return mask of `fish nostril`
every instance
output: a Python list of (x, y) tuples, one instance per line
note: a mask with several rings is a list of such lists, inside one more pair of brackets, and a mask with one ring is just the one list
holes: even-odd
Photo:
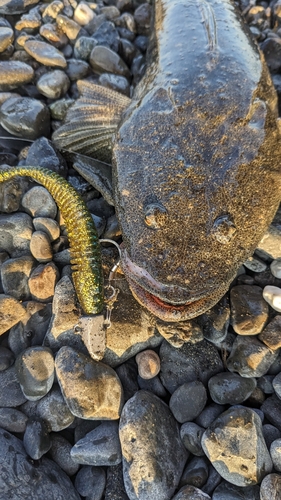
[(232, 239), (236, 232), (236, 227), (230, 215), (229, 214), (225, 214), (220, 216), (215, 219), (213, 226), (212, 233), (215, 239), (222, 244), (226, 244)]
[(165, 226), (168, 220), (168, 214), (166, 209), (162, 204), (158, 203), (153, 203), (146, 205), (144, 208), (144, 221), (147, 227), (153, 229), (159, 229), (164, 226)]

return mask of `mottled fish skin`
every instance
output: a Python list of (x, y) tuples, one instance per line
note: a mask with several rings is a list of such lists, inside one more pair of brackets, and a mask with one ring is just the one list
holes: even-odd
[(146, 74), (136, 89), (131, 104), (123, 115), (113, 146), (113, 175), (116, 209), (124, 240), (121, 264), (134, 295), (139, 302), (161, 319), (169, 321), (186, 320), (197, 316), (212, 307), (226, 292), (240, 265), (251, 255), (275, 214), (281, 197), (281, 158), (280, 139), (277, 126), (277, 98), (265, 63), (242, 20), (230, 0), (156, 0), (154, 26)]
[(70, 246), (70, 251), (72, 271), (72, 277), (79, 302), (85, 313), (90, 314), (99, 314), (103, 309), (104, 302), (103, 291), (103, 283), (100, 248), (97, 232), (91, 215), (82, 199), (71, 185), (63, 178), (51, 170), (39, 167), (29, 167), (26, 166), (7, 169), (0, 169), (0, 182), (6, 181), (16, 176), (28, 176), (33, 178), (45, 187), (53, 197), (59, 208), (67, 229)]

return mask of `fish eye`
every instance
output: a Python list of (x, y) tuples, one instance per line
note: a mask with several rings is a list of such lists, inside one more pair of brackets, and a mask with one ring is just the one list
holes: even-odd
[(228, 214), (218, 216), (214, 222), (212, 232), (216, 240), (222, 244), (227, 244), (232, 238), (236, 232), (236, 228), (234, 223), (230, 215)]
[(168, 218), (168, 214), (166, 209), (162, 204), (158, 203), (153, 203), (146, 205), (144, 208), (144, 221), (147, 227), (153, 229), (159, 229), (164, 226), (167, 222)]

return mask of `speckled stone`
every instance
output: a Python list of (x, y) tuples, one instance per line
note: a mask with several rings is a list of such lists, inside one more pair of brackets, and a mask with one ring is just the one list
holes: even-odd
[(268, 306), (262, 296), (262, 290), (259, 286), (239, 285), (232, 288), (230, 293), (231, 309), (231, 320), (234, 331), (240, 335), (255, 335), (260, 333), (267, 322), (268, 316)]
[(52, 433), (50, 437), (51, 437), (51, 448), (49, 454), (52, 459), (63, 471), (67, 473), (70, 477), (77, 473), (79, 469), (79, 464), (75, 463), (71, 458), (70, 453), (72, 446), (70, 442), (62, 436), (60, 434)]
[(119, 418), (123, 402), (122, 386), (117, 375), (113, 369), (103, 363), (94, 361), (90, 357), (76, 351), (70, 347), (65, 346), (60, 349), (55, 360), (56, 374), (63, 394), (69, 408), (73, 414), (81, 418), (86, 418), (95, 420), (104, 419), (114, 420)]
[(274, 259), (281, 258), (281, 231), (277, 228), (271, 225), (265, 233), (263, 237), (257, 246), (256, 252), (261, 258), (268, 259)]
[(14, 34), (12, 29), (8, 27), (1, 27), (0, 30), (0, 53), (4, 52), (14, 40)]
[(0, 294), (0, 336), (7, 331), (13, 326), (23, 319), (26, 314), (26, 310), (19, 301), (12, 297), (4, 294)]
[(71, 456), (74, 462), (86, 465), (105, 466), (113, 466), (121, 463), (122, 459), (118, 428), (118, 423), (114, 421), (104, 421), (100, 425), (90, 432), (86, 434), (86, 436), (78, 441), (71, 449)]
[(27, 188), (27, 183), (25, 178), (16, 177), (4, 183), (0, 183), (0, 212), (9, 213), (17, 212), (20, 208), (21, 199), (23, 195)]
[(0, 91), (12, 90), (23, 85), (28, 83), (32, 80), (34, 75), (34, 71), (32, 67), (27, 64), (23, 62), (17, 61), (0, 61)]
[(42, 264), (38, 266), (32, 271), (28, 281), (29, 288), (32, 298), (37, 301), (42, 302), (51, 302), (54, 295), (55, 286), (59, 278), (59, 272), (56, 266), (52, 261), (46, 265)]
[(187, 457), (187, 453), (180, 439), (178, 425), (175, 420), (167, 405), (157, 397), (145, 391), (139, 391), (125, 405), (122, 412), (119, 431), (123, 458), (123, 468), (125, 487), (130, 500), (167, 500), (172, 496), (179, 482)]
[(165, 322), (161, 320), (157, 320), (156, 327), (159, 332), (173, 347), (177, 348), (182, 347), (185, 343), (189, 343), (193, 344), (202, 341), (204, 338), (202, 329), (195, 320), (178, 322)]
[(229, 404), (234, 405), (239, 404), (248, 399), (256, 387), (256, 378), (248, 378), (242, 377), (234, 373), (227, 372), (223, 372), (211, 377), (208, 383), (209, 392), (211, 397), (213, 401), (219, 404)]
[(140, 376), (144, 379), (151, 379), (155, 377), (159, 373), (160, 369), (160, 359), (158, 355), (155, 351), (148, 349), (137, 354), (136, 358), (136, 362), (138, 366), (138, 371)]
[(271, 473), (273, 474), (268, 474), (263, 480), (260, 487), (260, 500), (279, 500), (281, 497), (281, 475), (276, 473)]
[(25, 51), (37, 61), (42, 64), (47, 66), (65, 68), (67, 65), (66, 61), (62, 53), (57, 49), (48, 43), (36, 40), (27, 40), (24, 45)]
[(13, 296), (15, 299), (23, 301), (30, 299), (30, 292), (28, 284), (29, 277), (35, 265), (35, 261), (33, 257), (27, 256), (19, 257), (5, 261), (1, 266), (1, 280), (4, 292), (7, 295)]
[(21, 433), (25, 431), (26, 426), (28, 418), (24, 413), (14, 408), (0, 408), (0, 427), (8, 431), (13, 432)]
[(1, 250), (7, 252), (12, 257), (17, 257), (21, 255), (29, 255), (30, 253), (29, 248), (31, 236), (33, 231), (32, 220), (28, 214), (19, 212), (9, 215), (0, 215), (0, 240)]
[(238, 335), (233, 345), (230, 356), (228, 358), (226, 364), (228, 369), (232, 372), (238, 372), (243, 377), (259, 377), (265, 375), (270, 367), (277, 358), (278, 354), (278, 351), (273, 351), (255, 337), (249, 336), (242, 336)]
[(1, 389), (0, 396), (0, 407), (5, 408), (12, 408), (17, 407), (22, 404), (26, 401), (26, 399), (21, 390), (20, 385), (18, 381), (14, 365), (4, 371), (0, 372), (0, 385)]
[(232, 484), (243, 487), (258, 484), (272, 469), (272, 462), (263, 437), (261, 420), (253, 410), (245, 407), (234, 407), (221, 414), (205, 432), (202, 438), (202, 446), (207, 456), (212, 464), (221, 475), (225, 479)]
[(38, 346), (28, 348), (17, 357), (15, 365), (19, 383), (26, 398), (31, 401), (36, 401), (40, 399), (48, 393), (52, 386), (54, 381), (54, 360), (52, 351), (45, 347)]

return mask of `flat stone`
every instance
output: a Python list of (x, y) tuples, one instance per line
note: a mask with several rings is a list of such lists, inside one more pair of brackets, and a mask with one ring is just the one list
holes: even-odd
[(202, 438), (202, 446), (207, 456), (212, 464), (222, 477), (232, 484), (243, 487), (258, 484), (272, 469), (272, 462), (263, 437), (261, 420), (253, 410), (245, 407), (232, 408), (221, 414), (205, 432)]
[(4, 52), (14, 40), (14, 34), (12, 29), (8, 27), (1, 27), (0, 34), (0, 53)]
[(24, 318), (26, 314), (26, 310), (19, 301), (12, 297), (4, 294), (0, 294), (0, 336), (7, 331), (16, 324)]
[(39, 262), (43, 263), (50, 262), (52, 259), (53, 254), (52, 253), (52, 249), (50, 240), (48, 236), (45, 232), (41, 231), (35, 231), (32, 235), (30, 243), (30, 250), (34, 258)]
[(102, 423), (74, 445), (71, 450), (71, 456), (74, 462), (87, 465), (104, 466), (114, 466), (122, 462), (121, 448), (118, 430), (118, 423), (114, 421), (110, 422), (107, 421)]
[(25, 51), (37, 61), (42, 64), (48, 66), (55, 67), (66, 68), (67, 64), (65, 59), (62, 53), (57, 49), (48, 43), (36, 40), (27, 40), (24, 46)]
[(54, 358), (51, 350), (45, 347), (37, 346), (28, 348), (17, 357), (15, 365), (19, 383), (26, 398), (32, 401), (36, 401), (40, 399), (48, 393), (52, 386), (54, 381)]
[[(34, 75), (34, 71), (32, 67), (27, 64), (23, 62), (17, 61), (0, 61), (0, 91), (12, 90), (28, 83), (32, 80)], [(1, 12), (1, 5), (0, 7), (0, 14)]]
[(119, 418), (123, 402), (123, 398), (122, 387), (117, 375), (113, 369), (103, 363), (94, 361), (90, 357), (76, 351), (70, 347), (64, 346), (59, 351), (55, 360), (56, 373), (64, 397), (71, 412), (78, 417), (83, 418), (96, 420), (105, 419), (113, 420)]
[(261, 332), (267, 321), (268, 317), (268, 307), (262, 295), (262, 290), (259, 286), (239, 285), (232, 288), (230, 293), (231, 309), (231, 320), (234, 331), (241, 335), (255, 335)]
[(30, 255), (30, 249), (29, 251), (30, 241), (33, 230), (32, 220), (30, 216), (25, 213), (18, 212), (10, 215), (0, 215), (0, 242), (1, 250), (8, 252), (11, 257), (18, 257), (22, 255)]
[(67, 75), (61, 70), (54, 70), (54, 71), (46, 73), (39, 78), (36, 86), (39, 92), (46, 97), (52, 99), (58, 99), (64, 96), (68, 90), (70, 86), (70, 81)]
[[(45, 137), (40, 137), (34, 141), (29, 148), (26, 158), (26, 165), (36, 166), (40, 166), (48, 169), (53, 171), (57, 173), (63, 177), (67, 177), (68, 168), (66, 162), (58, 151), (57, 151), (52, 142)], [(38, 216), (37, 219), (34, 219), (34, 225), (35, 229), (42, 230), (42, 228), (35, 227), (36, 220), (38, 220)], [(44, 224), (47, 230), (47, 222), (45, 220)], [(49, 231), (51, 231), (50, 226), (51, 222), (48, 223)], [(57, 221), (52, 220), (53, 224)]]
[(1, 457), (0, 488), (2, 499), (17, 500), (24, 497), (32, 500), (36, 500), (46, 498), (53, 499), (66, 498), (69, 500), (80, 500), (80, 496), (76, 491), (67, 475), (52, 461), (43, 457), (40, 463), (33, 464), (25, 451), (21, 440), (17, 438), (5, 430), (0, 429), (0, 441)]
[(126, 492), (131, 500), (169, 500), (177, 487), (187, 458), (187, 453), (180, 439), (178, 425), (175, 420), (167, 405), (157, 397), (145, 391), (139, 391), (125, 405), (122, 412), (119, 431), (123, 458), (123, 470)]
[(25, 431), (26, 426), (28, 418), (24, 413), (14, 408), (0, 408), (0, 426), (1, 428), (11, 432), (22, 433)]
[(270, 367), (278, 357), (278, 351), (273, 351), (255, 337), (249, 336), (242, 336), (238, 335), (233, 345), (230, 356), (227, 359), (226, 364), (228, 369), (232, 372), (238, 372), (243, 377), (260, 377), (266, 374)]
[(47, 105), (37, 99), (28, 97), (12, 97), (3, 103), (0, 109), (0, 122), (3, 128), (11, 134), (15, 136), (31, 140), (35, 140), (42, 135), (49, 136), (50, 132), (50, 115)]

